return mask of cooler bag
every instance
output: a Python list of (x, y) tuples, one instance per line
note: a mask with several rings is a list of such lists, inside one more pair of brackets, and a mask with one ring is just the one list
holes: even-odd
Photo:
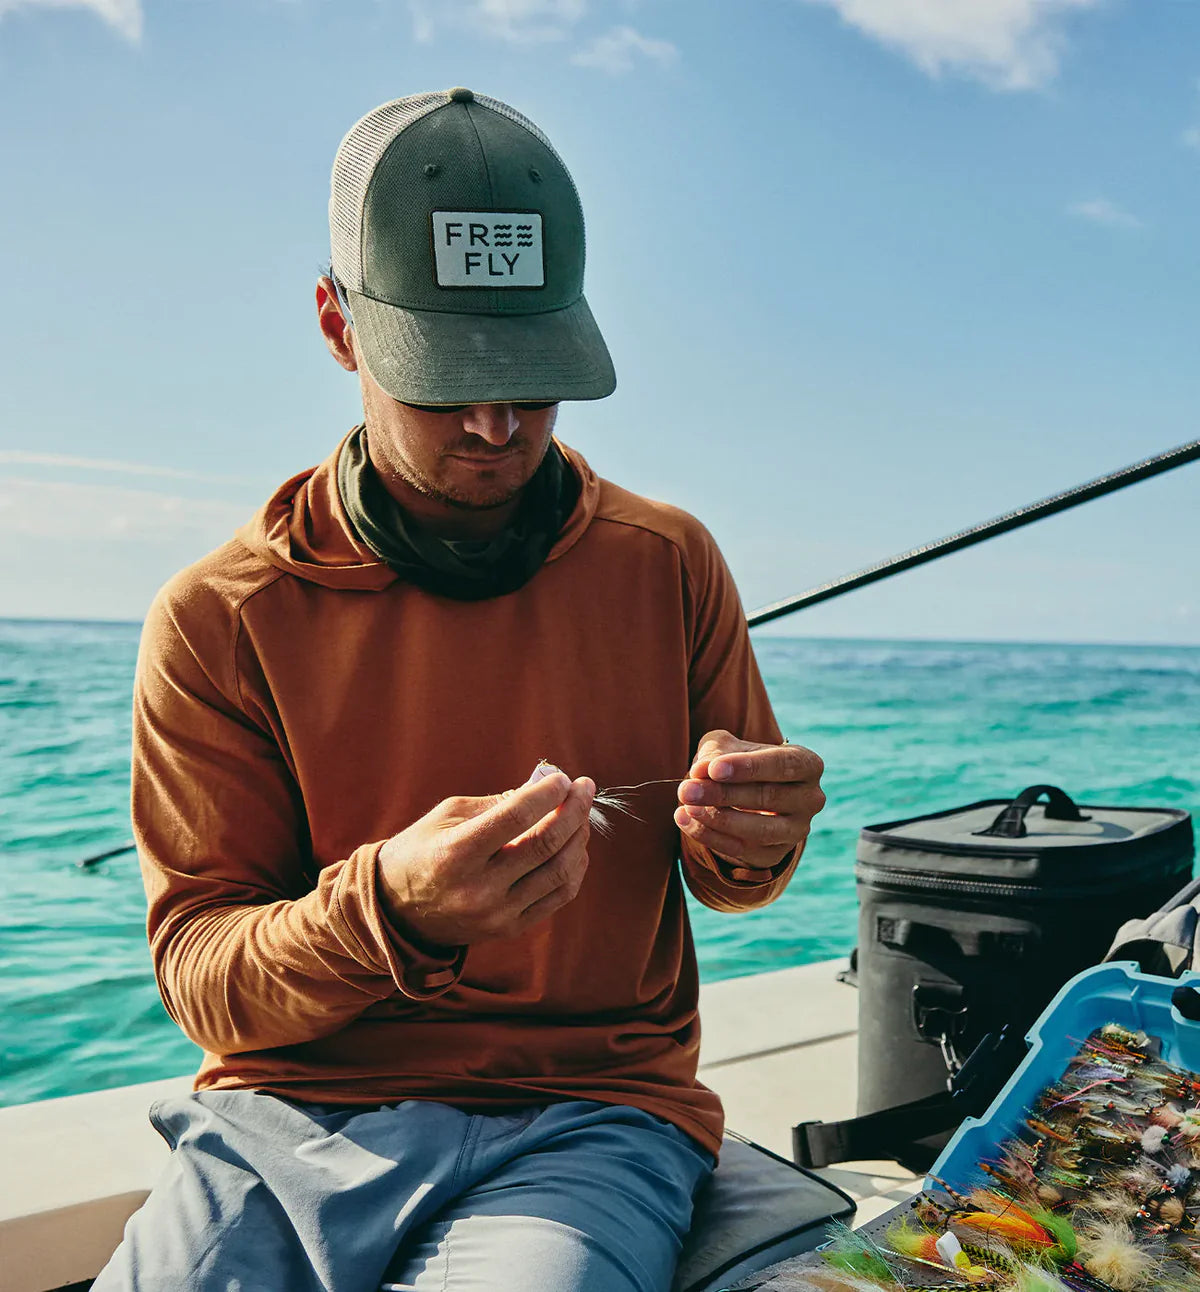
[(947, 1116), (946, 1088), (986, 1036), (993, 1052), (976, 1063), (1001, 1083), (1020, 1059), (1023, 1035), (1067, 980), (1102, 959), (1121, 923), (1159, 909), (1191, 875), (1194, 849), (1191, 817), (1181, 809), (1078, 805), (1058, 787), (1038, 784), (1009, 800), (987, 800), (947, 811), (865, 827), (861, 832), (856, 867), (860, 906), (857, 970), (859, 998), (858, 1118), (846, 1123), (800, 1125), (795, 1132), (796, 1160), (812, 1166), (852, 1158), (893, 1157), (914, 1171), (925, 1171), (964, 1112), (962, 1106)]

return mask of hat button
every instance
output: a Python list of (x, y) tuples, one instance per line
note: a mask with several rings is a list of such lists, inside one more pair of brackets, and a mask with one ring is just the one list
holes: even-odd
[(449, 100), (453, 102), (469, 103), (474, 101), (475, 97), (473, 91), (468, 88), (462, 87), (456, 87), (451, 89), (448, 93)]

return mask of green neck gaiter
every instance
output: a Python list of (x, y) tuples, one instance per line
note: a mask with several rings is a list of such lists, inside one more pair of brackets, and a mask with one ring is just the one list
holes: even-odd
[(505, 595), (523, 586), (538, 571), (573, 510), (579, 494), (578, 480), (556, 444), (552, 443), (538, 469), (525, 488), (514, 521), (498, 538), (483, 540), (443, 540), (420, 527), (386, 489), (369, 459), (365, 426), (360, 426), (345, 442), (337, 464), (340, 497), (359, 539), (375, 556), (404, 579), (430, 592), (458, 600), (479, 600)]

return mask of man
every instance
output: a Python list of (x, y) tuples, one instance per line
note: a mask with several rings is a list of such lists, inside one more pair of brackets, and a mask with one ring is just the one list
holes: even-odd
[[(583, 297), (583, 214), (566, 168), (536, 127), (505, 105), (461, 89), (386, 103), (353, 127), (335, 159), (331, 205), (332, 269), (316, 288), (319, 324), (333, 358), (360, 379), (365, 418), (324, 464), (287, 482), (236, 539), (170, 581), (148, 615), (136, 684), (133, 809), (149, 902), (149, 935), (159, 986), (168, 1012), (206, 1052), (192, 1097), (156, 1104), (151, 1118), (175, 1151), (96, 1289), (543, 1289), (547, 1292), (664, 1292), (723, 1129), (719, 1100), (697, 1083), (697, 975), (680, 876), (707, 906), (737, 912), (770, 902), (790, 879), (821, 797), (817, 756), (779, 741), (731, 578), (710, 537), (690, 516), (600, 481), (579, 455), (551, 438), (560, 401), (604, 397), (615, 385), (609, 356)], [(596, 784), (639, 786), (606, 838), (588, 826)], [(542, 756), (572, 772), (529, 777)]]

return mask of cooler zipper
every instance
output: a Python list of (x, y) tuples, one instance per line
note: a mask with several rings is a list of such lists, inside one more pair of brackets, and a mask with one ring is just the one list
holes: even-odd
[(1110, 877), (1107, 883), (1047, 887), (1035, 885), (1015, 885), (983, 880), (964, 880), (952, 877), (927, 877), (859, 861), (855, 868), (857, 880), (899, 889), (941, 890), (967, 896), (1019, 898), (1030, 901), (1058, 900), (1062, 898), (1097, 897), (1127, 888), (1129, 876), (1121, 876), (1118, 883)]

